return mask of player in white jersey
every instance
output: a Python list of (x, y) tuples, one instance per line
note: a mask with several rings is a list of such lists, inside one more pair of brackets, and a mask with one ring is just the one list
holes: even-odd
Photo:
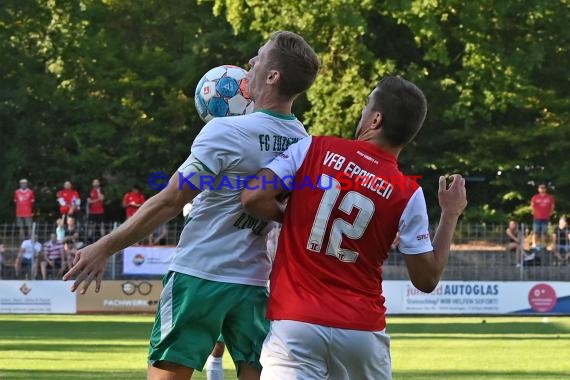
[(74, 265), (64, 277), (64, 281), (76, 277), (72, 289), (84, 293), (94, 279), (98, 292), (108, 257), (145, 237), (158, 226), (177, 216), (184, 206), (206, 188), (209, 192), (191, 211), (192, 218), (183, 230), (169, 274), (164, 279), (164, 287), (151, 337), (148, 379), (189, 379), (195, 369), (201, 370), (221, 331), (241, 379), (259, 379), (260, 369), (259, 356), (268, 325), (265, 316), (270, 259), (266, 253), (265, 236), (272, 226), (244, 214), (240, 201), (240, 192), (251, 176), (296, 141), (307, 135), (303, 126), (291, 113), (293, 101), (313, 83), (319, 68), (318, 58), (312, 48), (299, 36), (290, 32), (276, 32), (250, 61), (251, 69), (247, 77), (250, 96), (255, 100), (256, 112), (248, 115), (214, 119), (208, 123), (194, 140), (190, 156), (173, 176), (165, 189), (144, 203), (134, 216), (112, 233), (78, 252)]

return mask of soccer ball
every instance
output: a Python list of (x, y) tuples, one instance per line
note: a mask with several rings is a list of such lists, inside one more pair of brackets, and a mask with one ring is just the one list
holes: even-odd
[(253, 111), (254, 104), (253, 100), (249, 98), (246, 87), (247, 83), (246, 75), (247, 71), (239, 67), (230, 65), (224, 65), (209, 70), (200, 80), (196, 88), (195, 95), (195, 105), (199, 115), (206, 123), (215, 117), (234, 116), (247, 114)]

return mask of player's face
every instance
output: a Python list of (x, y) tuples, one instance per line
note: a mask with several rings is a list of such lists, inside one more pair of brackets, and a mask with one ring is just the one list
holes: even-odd
[(272, 42), (269, 41), (258, 50), (258, 54), (254, 57), (249, 60), (250, 69), (247, 75), (248, 84), (247, 85), (247, 90), (250, 96), (254, 100), (256, 100), (256, 96), (261, 92), (265, 83), (265, 79), (267, 75), (268, 70), (266, 69), (267, 59), (267, 54), (271, 47)]
[(64, 188), (68, 190), (72, 188), (70, 187), (72, 187), (70, 182), (68, 181), (67, 180), (64, 184)]
[(96, 179), (94, 181), (93, 179), (92, 185), (93, 187), (98, 188), (100, 186), (100, 182)]

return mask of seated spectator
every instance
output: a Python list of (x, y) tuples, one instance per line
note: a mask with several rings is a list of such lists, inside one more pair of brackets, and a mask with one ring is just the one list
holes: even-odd
[(74, 235), (75, 233), (79, 233), (80, 232), (78, 227), (77, 222), (75, 218), (67, 218), (67, 225), (65, 231), (65, 235), (66, 237), (70, 237)]
[(76, 233), (72, 236), (66, 237), (64, 244), (65, 259), (68, 269), (73, 265), (76, 253), (79, 249), (83, 248), (84, 244), (80, 239), (78, 233)]
[(509, 223), (508, 227), (505, 232), (509, 240), (507, 244), (507, 249), (511, 252), (515, 252), (516, 267), (520, 267), (521, 263), (521, 259), (523, 250), (521, 237), (517, 222), (512, 219)]
[(149, 244), (150, 246), (157, 245), (166, 245), (168, 229), (166, 224), (162, 224), (153, 231), (149, 237)]
[(557, 261), (553, 261), (555, 266), (560, 265), (566, 265), (570, 256), (570, 229), (568, 225), (566, 216), (560, 216), (559, 223), (554, 232), (552, 236), (554, 246), (553, 253)]
[(38, 262), (39, 255), (42, 249), (42, 245), (37, 241), (37, 234), (30, 239), (24, 240), (22, 243), (15, 261), (15, 273), (17, 278), (19, 278), (22, 270), (22, 265), (28, 268), (27, 272), (32, 280), (36, 278), (38, 270)]
[(47, 280), (47, 271), (48, 267), (54, 269), (52, 270), (57, 270), (57, 274), (55, 278), (61, 277), (66, 266), (65, 260), (64, 247), (63, 242), (59, 242), (57, 239), (56, 234), (52, 233), (50, 236), (50, 240), (44, 244), (43, 249), (43, 253), (40, 264), (41, 272), (43, 280)]

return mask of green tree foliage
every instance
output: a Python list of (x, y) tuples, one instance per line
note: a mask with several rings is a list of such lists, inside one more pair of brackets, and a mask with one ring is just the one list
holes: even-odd
[(469, 177), (470, 205), (466, 217), (472, 220), (503, 220), (509, 213), (528, 220), (528, 201), (538, 180), (553, 184), (559, 211), (570, 211), (569, 109), (570, 12), (567, 0), (513, 1), (417, 0), (395, 1), (379, 0), (249, 0), (179, 1), (87, 0), (72, 2), (53, 0), (5, 0), (0, 11), (0, 74), (0, 130), (6, 141), (1, 153), (0, 219), (12, 220), (12, 193), (20, 176), (31, 180), (38, 195), (40, 216), (50, 217), (57, 209), (53, 195), (66, 178), (77, 182), (84, 196), (93, 177), (102, 177), (116, 218), (122, 215), (118, 200), (134, 181), (144, 186), (148, 175), (154, 171), (172, 172), (183, 159), (202, 124), (194, 111), (193, 90), (200, 76), (212, 67), (228, 62), (244, 66), (260, 45), (274, 30), (287, 29), (300, 33), (313, 45), (323, 63), (315, 85), (294, 109), (314, 133), (351, 137), (371, 87), (384, 75), (400, 75), (417, 83), (426, 93), (430, 110), (423, 130), (399, 158), (404, 172), (421, 175), (431, 211), (437, 212), (435, 187), (438, 175), (459, 172)]
[(475, 2), (452, 0), (365, 1), (345, 0), (330, 1), (216, 0), (216, 10), (227, 15), (240, 34), (258, 31), (265, 35), (276, 29), (289, 29), (301, 33), (317, 50), (324, 65), (320, 76), (308, 95), (311, 107), (305, 115), (313, 133), (351, 136), (367, 95), (376, 81), (385, 75), (400, 75), (417, 83), (426, 93), (429, 103), (429, 114), (424, 128), (416, 140), (400, 157), (401, 166), (406, 172), (422, 175), (431, 209), (435, 209), (437, 175), (458, 172), (468, 175), (471, 205), (466, 214), (469, 219), (503, 220), (511, 212), (528, 219), (528, 201), (539, 181), (551, 182), (558, 200), (558, 210), (568, 212), (570, 208), (569, 112), (570, 104), (568, 73), (570, 30), (564, 27), (570, 20), (568, 1), (545, 0), (536, 2), (487, 0)]
[(1, 67), (6, 71), (1, 92), (2, 133), (8, 140), (7, 149), (1, 152), (2, 164), (7, 170), (2, 171), (2, 219), (11, 220), (13, 215), (12, 194), (19, 177), (28, 177), (37, 193), (39, 213), (47, 216), (57, 212), (55, 193), (67, 178), (78, 184), (82, 196), (86, 196), (93, 178), (103, 178), (108, 199), (114, 200), (108, 206), (116, 218), (121, 217), (120, 202), (122, 194), (135, 182), (143, 187), (150, 172), (159, 171), (172, 173), (187, 155), (194, 138), (203, 124), (194, 110), (194, 89), (200, 77), (212, 67), (227, 63), (244, 65), (258, 46), (259, 38), (238, 39), (232, 36), (232, 28), (225, 19), (213, 16), (211, 6), (181, 1), (140, 1), (119, 0), (71, 2), (38, 0), (4, 2), (0, 15), (0, 38), (3, 54)]

